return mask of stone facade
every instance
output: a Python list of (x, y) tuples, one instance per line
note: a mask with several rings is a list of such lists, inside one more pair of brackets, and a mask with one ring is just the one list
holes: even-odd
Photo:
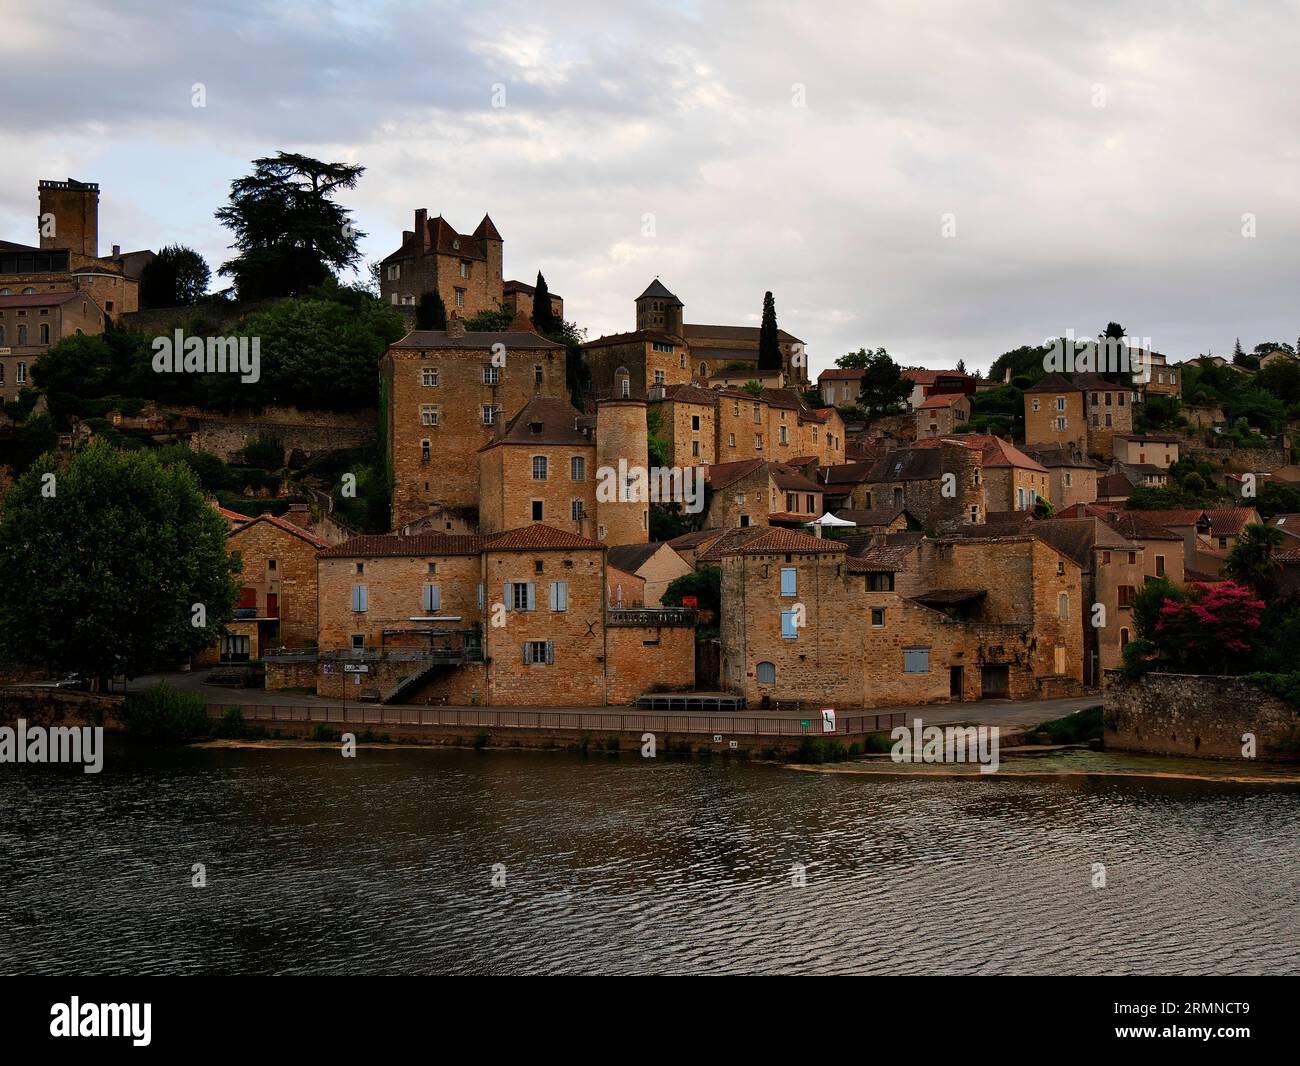
[(1114, 456), (1113, 439), (1116, 434), (1132, 432), (1132, 401), (1135, 393), (1132, 388), (1089, 374), (1076, 374), (1072, 379), (1056, 373), (1050, 373), (1025, 392), (1025, 440), (1027, 445), (1042, 444), (1076, 448), (1081, 453), (1109, 459)]
[(256, 611), (255, 618), (270, 621), (260, 641), (263, 646), (279, 645), (299, 649), (316, 645), (317, 636), (317, 552), (327, 546), (325, 541), (283, 519), (264, 513), (229, 532), (226, 549), (241, 561), (241, 570), (235, 577), (240, 589), (238, 609)]
[(449, 331), (414, 331), (390, 347), (381, 361), (383, 430), (394, 480), (392, 524), (395, 529), (430, 512), (435, 506), (477, 509), (480, 489), (478, 451), (493, 440), (497, 426), (515, 416), (533, 396), (566, 397), (564, 348), (533, 333), (519, 317), (511, 331), (500, 333), (466, 333), (453, 322)]
[[(65, 338), (80, 334), (95, 335), (103, 331), (104, 312), (88, 292), (81, 291), (0, 295), (0, 399), (7, 401), (16, 400), (21, 388), (35, 388), (32, 372), (33, 365), (54, 344)], [(8, 279), (0, 278), (0, 292), (4, 291), (3, 282)]]
[(1243, 735), (1249, 733), (1256, 738), (1256, 759), (1296, 758), (1300, 751), (1300, 711), (1241, 677), (1149, 673), (1136, 683), (1125, 682), (1117, 672), (1107, 674), (1103, 718), (1105, 747), (1162, 754), (1243, 760)]

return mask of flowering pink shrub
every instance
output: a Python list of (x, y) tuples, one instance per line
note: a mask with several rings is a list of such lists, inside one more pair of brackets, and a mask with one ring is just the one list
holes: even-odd
[(1159, 612), (1154, 638), (1163, 658), (1194, 673), (1239, 673), (1250, 669), (1256, 643), (1255, 636), (1260, 627), (1266, 606), (1248, 587), (1230, 581), (1215, 583), (1192, 583), (1188, 585), (1189, 596), (1186, 603), (1167, 598)]

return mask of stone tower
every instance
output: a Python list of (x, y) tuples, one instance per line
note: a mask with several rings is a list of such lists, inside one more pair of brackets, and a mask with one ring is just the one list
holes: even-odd
[(597, 482), (596, 507), (596, 537), (609, 545), (647, 543), (649, 539), (649, 500), (645, 493), (648, 488), (647, 408), (644, 400), (617, 397), (597, 401), (596, 444)]
[(957, 526), (983, 522), (987, 519), (983, 478), (983, 457), (981, 449), (962, 442), (958, 439), (945, 438), (939, 443), (942, 457), (939, 497), (932, 524), (941, 532)]
[(39, 209), (38, 228), (41, 249), (67, 249), (74, 253), (93, 258), (98, 257), (98, 211), (99, 187), (97, 183), (83, 183), (70, 178), (65, 181), (43, 180), (38, 181)]
[(499, 302), (503, 280), (503, 239), (489, 216), (486, 213), (473, 235), (487, 264), (489, 287), (495, 291)]
[(635, 301), (636, 311), (636, 329), (641, 330), (654, 330), (663, 332), (675, 337), (681, 337), (684, 304), (656, 278)]

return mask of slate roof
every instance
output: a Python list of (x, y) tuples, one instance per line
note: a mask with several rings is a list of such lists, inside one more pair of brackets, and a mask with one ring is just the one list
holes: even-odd
[(654, 298), (669, 299), (680, 303), (677, 297), (663, 285), (663, 283), (656, 277), (647, 287), (637, 299), (650, 298)]
[(588, 550), (605, 550), (605, 545), (578, 535), (541, 524), (534, 525), (490, 535), (464, 535), (440, 533), (364, 535), (352, 538), (336, 546), (327, 548), (318, 553), (319, 558), (414, 557), (453, 555), (476, 555), (486, 551), (527, 550), (531, 551), (583, 549)]
[(499, 332), (468, 332), (458, 335), (453, 335), (447, 331), (431, 330), (413, 330), (389, 347), (400, 349), (420, 349), (463, 348), (490, 351), (493, 345), (499, 343), (505, 346), (507, 353), (513, 349), (563, 349), (563, 345), (549, 340), (534, 332), (519, 330)]
[(652, 542), (644, 544), (636, 544), (613, 546), (608, 549), (607, 558), (608, 564), (616, 567), (629, 573), (636, 574), (639, 569), (665, 546), (665, 542)]
[(592, 447), (593, 441), (577, 427), (581, 415), (566, 399), (535, 396), (513, 417), (500, 434), (480, 450), (486, 450), (499, 445), (552, 445), (582, 447)]

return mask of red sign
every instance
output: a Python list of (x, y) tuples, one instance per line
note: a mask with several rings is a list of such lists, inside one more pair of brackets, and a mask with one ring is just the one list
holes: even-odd
[(697, 608), (698, 606), (698, 597), (694, 596), (682, 596), (682, 607)]

